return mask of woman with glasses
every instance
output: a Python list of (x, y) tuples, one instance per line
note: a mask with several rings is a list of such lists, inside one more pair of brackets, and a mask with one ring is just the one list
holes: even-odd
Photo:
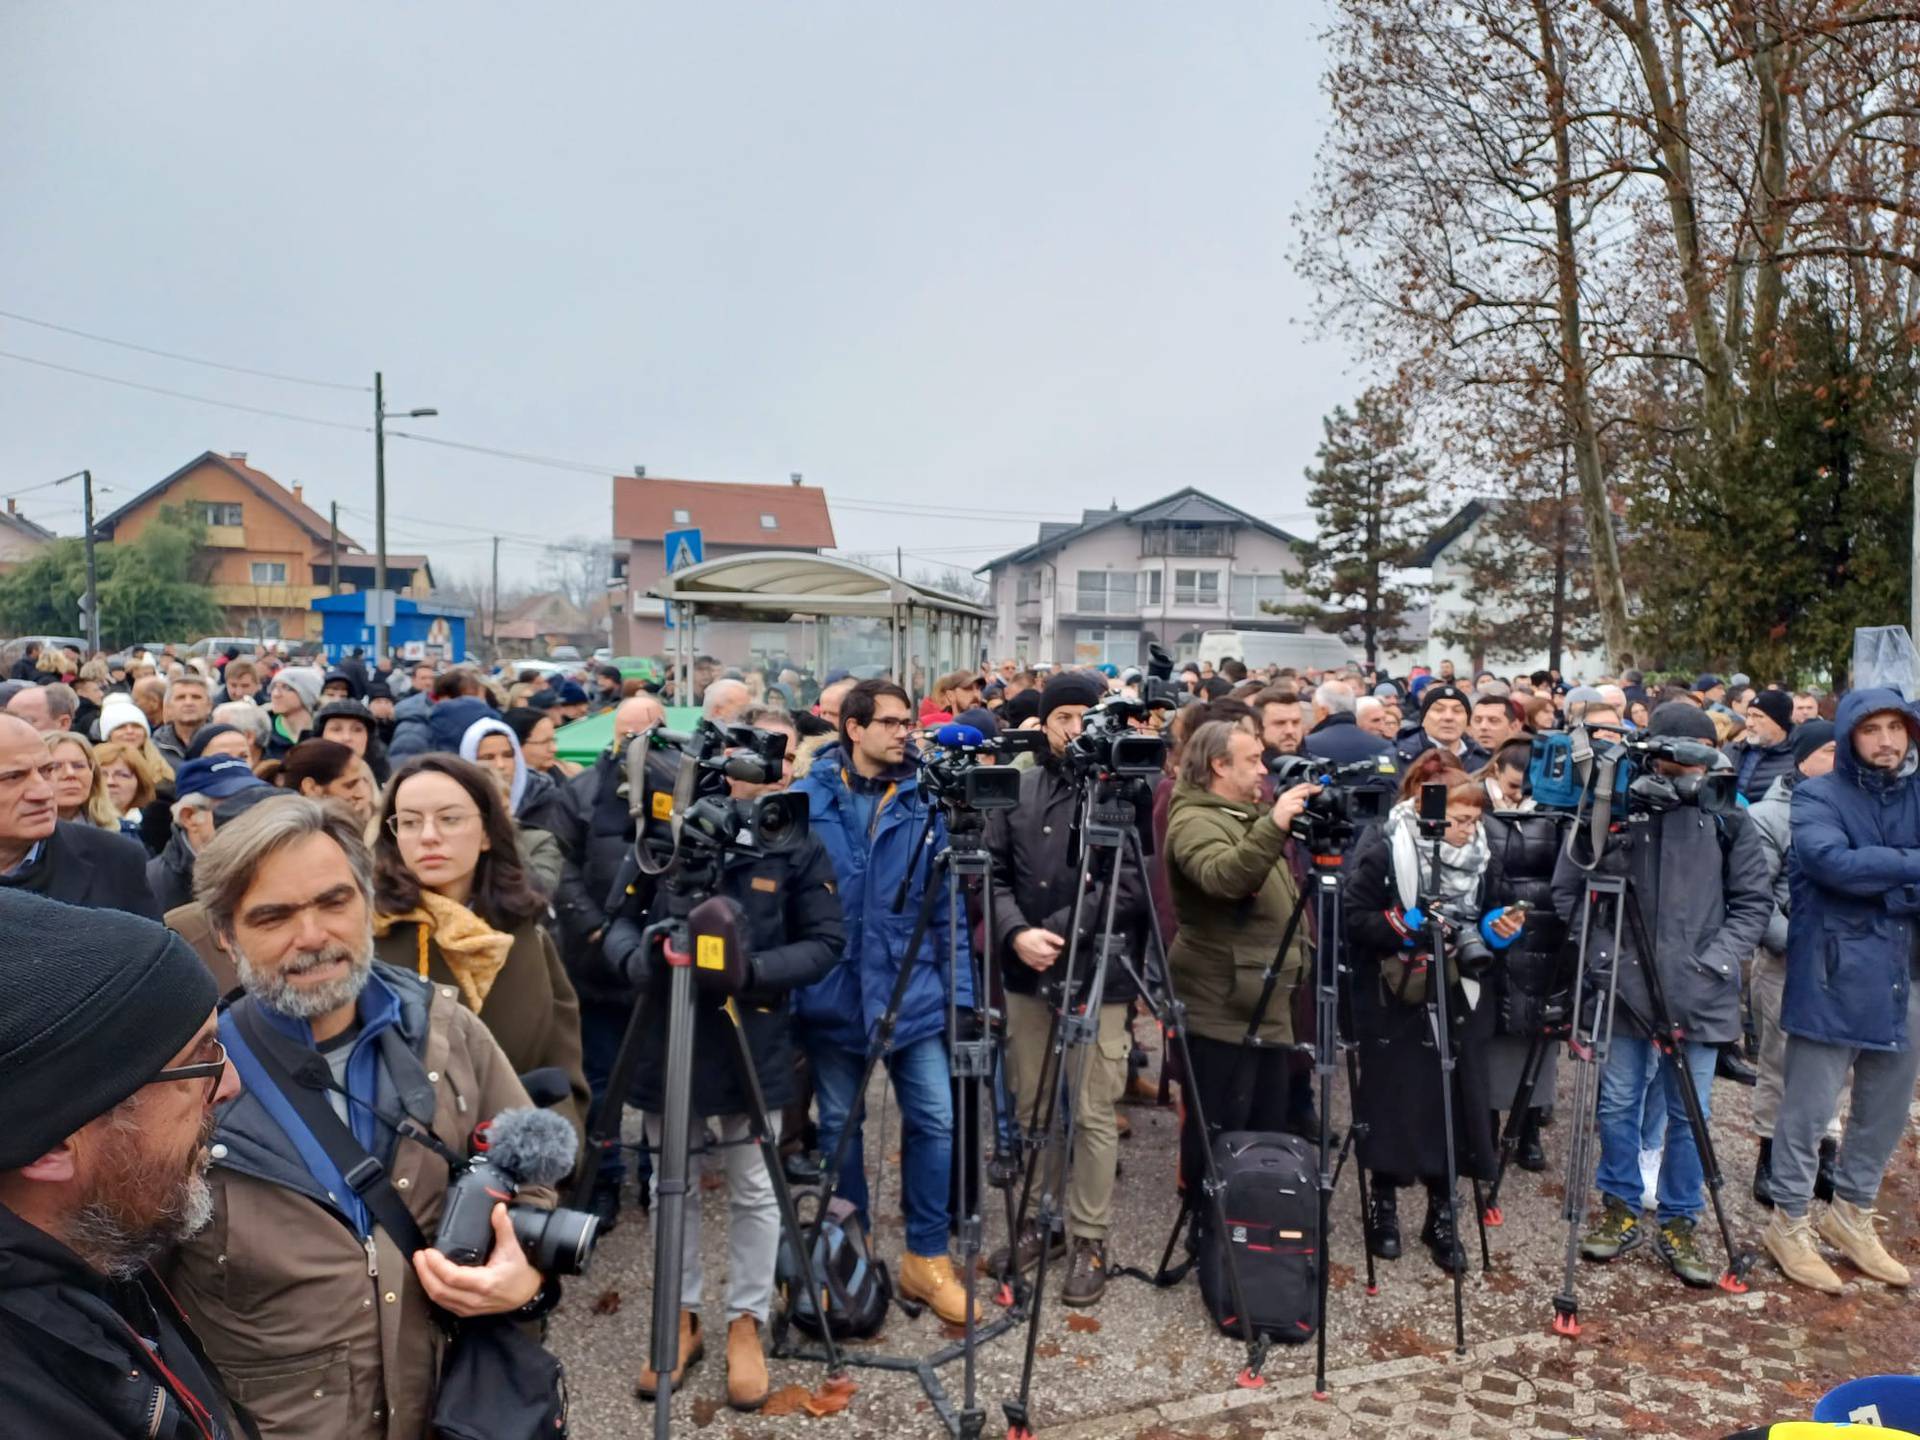
[(523, 757), (520, 743), (514, 731), (503, 721), (488, 717), (473, 722), (460, 741), (460, 756), (478, 764), (491, 775), (511, 814), (524, 865), (537, 891), (549, 898), (556, 894), (565, 865), (565, 851), (553, 831), (566, 823), (556, 784), (531, 770)]
[(548, 713), (526, 706), (517, 706), (506, 711), (502, 718), (518, 739), (521, 752), (529, 771), (560, 783), (582, 772), (581, 766), (558, 758), (555, 721)]
[(529, 883), (510, 815), (494, 780), (480, 766), (440, 752), (410, 759), (397, 770), (384, 797), (374, 843), (376, 957), (422, 975), (480, 1016), (518, 1073), (554, 1066), (569, 1079), (570, 1098), (555, 1108), (583, 1132), (588, 1090), (582, 1071), (578, 1000), (545, 926), (546, 902)]
[(142, 838), (142, 822), (145, 808), (155, 802), (157, 795), (157, 778), (148, 771), (144, 755), (140, 749), (115, 742), (103, 742), (94, 749), (95, 762), (105, 782), (108, 795), (119, 817), (119, 832), (137, 841)]
[(54, 765), (53, 780), (59, 819), (119, 833), (120, 819), (95, 760), (94, 746), (83, 736), (70, 730), (48, 734), (45, 740)]

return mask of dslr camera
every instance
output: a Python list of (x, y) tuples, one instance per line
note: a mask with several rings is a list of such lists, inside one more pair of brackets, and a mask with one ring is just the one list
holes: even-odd
[(572, 1171), (577, 1144), (567, 1119), (550, 1111), (522, 1108), (503, 1111), (476, 1132), (477, 1153), (454, 1168), (433, 1247), (459, 1265), (484, 1265), (493, 1249), (492, 1206), (505, 1202), (515, 1235), (532, 1266), (545, 1274), (576, 1275), (583, 1272), (597, 1244), (600, 1218), (594, 1213), (563, 1208), (547, 1209), (515, 1201), (519, 1190), (528, 1186), (554, 1186)]
[(1363, 826), (1381, 821), (1390, 809), (1397, 772), (1392, 754), (1334, 765), (1301, 754), (1270, 757), (1266, 766), (1281, 791), (1309, 782), (1323, 786), (1293, 823), (1292, 834), (1311, 848), (1327, 849), (1341, 844)]
[(642, 849), (669, 862), (684, 845), (707, 852), (736, 851), (769, 855), (800, 846), (810, 827), (806, 800), (780, 791), (738, 801), (727, 792), (728, 779), (750, 784), (777, 784), (786, 771), (786, 736), (745, 726), (725, 726), (703, 719), (689, 734), (656, 729), (635, 737), (627, 751), (628, 801)]

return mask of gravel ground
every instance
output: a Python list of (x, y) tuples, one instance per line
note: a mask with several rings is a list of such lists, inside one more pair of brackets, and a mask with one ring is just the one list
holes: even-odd
[[(1912, 1369), (1911, 1301), (1858, 1279), (1837, 1302), (1790, 1289), (1764, 1256), (1753, 1270), (1754, 1295), (1741, 1298), (1683, 1288), (1646, 1248), (1611, 1266), (1582, 1265), (1577, 1278), (1587, 1334), (1578, 1344), (1547, 1336), (1565, 1234), (1559, 1215), (1572, 1067), (1562, 1065), (1562, 1121), (1544, 1132), (1551, 1166), (1543, 1176), (1513, 1171), (1504, 1193), (1505, 1225), (1490, 1231), (1492, 1270), (1475, 1267), (1465, 1286), (1468, 1359), (1452, 1356), (1452, 1286), (1416, 1243), (1422, 1203), (1417, 1191), (1402, 1197), (1407, 1255), (1380, 1268), (1380, 1293), (1366, 1295), (1356, 1192), (1349, 1172), (1334, 1199), (1331, 1323), (1328, 1336), (1334, 1403), (1317, 1406), (1298, 1397), (1311, 1387), (1312, 1345), (1274, 1349), (1260, 1393), (1235, 1388), (1245, 1348), (1213, 1331), (1191, 1278), (1170, 1291), (1116, 1278), (1099, 1307), (1074, 1313), (1057, 1305), (1058, 1280), (1042, 1313), (1033, 1395), (1034, 1427), (1086, 1436), (1218, 1437), (1288, 1431), (1347, 1434), (1567, 1434), (1541, 1386), (1587, 1398), (1563, 1407), (1580, 1432), (1719, 1435), (1760, 1418), (1805, 1414), (1826, 1385), (1881, 1365)], [(646, 1217), (631, 1209), (555, 1316), (549, 1343), (568, 1365), (576, 1436), (586, 1440), (651, 1433), (652, 1407), (631, 1394), (646, 1347), (652, 1236)], [(941, 1424), (914, 1376), (854, 1368), (857, 1393), (839, 1416), (740, 1414), (724, 1407), (724, 1191), (708, 1191), (704, 1211), (708, 1354), (675, 1401), (674, 1434), (708, 1431), (718, 1440), (798, 1434), (940, 1436)], [(1175, 1214), (1172, 1183), (1175, 1125), (1171, 1110), (1130, 1107), (1133, 1136), (1124, 1141), (1111, 1262), (1153, 1268)], [(1738, 1241), (1755, 1249), (1764, 1215), (1746, 1193), (1755, 1151), (1747, 1129), (1751, 1091), (1720, 1080), (1714, 1088), (1715, 1127)], [(1841, 1333), (1853, 1348), (1816, 1353), (1787, 1342), (1785, 1357), (1725, 1376), (1702, 1413), (1698, 1385), (1648, 1389), (1647, 1376), (1712, 1377), (1713, 1356), (1731, 1345), (1776, 1351), (1793, 1336)], [(1017, 1393), (1024, 1332), (1015, 1330), (979, 1350), (979, 1391), (990, 1435), (1005, 1434), (1001, 1403)], [(1917, 1264), (1915, 1140), (1910, 1135), (1896, 1158), (1880, 1208), (1895, 1219), (1889, 1248)], [(938, 1320), (893, 1312), (872, 1350), (919, 1356), (950, 1343)], [(890, 1261), (900, 1249), (897, 1165), (889, 1165), (877, 1206), (876, 1251)], [(1454, 1420), (1424, 1431), (1406, 1405), (1443, 1420), (1451, 1404), (1482, 1415), (1485, 1403), (1508, 1414), (1496, 1430)], [(790, 1360), (771, 1365), (774, 1388), (818, 1386), (824, 1367)], [(1169, 1415), (1199, 1419), (1231, 1407), (1234, 1418), (1204, 1429), (1170, 1430)], [(957, 1405), (962, 1370), (956, 1361), (939, 1375)], [(888, 1147), (897, 1145), (898, 1115), (888, 1115)], [(989, 1214), (989, 1247), (1005, 1231)], [(879, 1148), (869, 1119), (870, 1155)]]

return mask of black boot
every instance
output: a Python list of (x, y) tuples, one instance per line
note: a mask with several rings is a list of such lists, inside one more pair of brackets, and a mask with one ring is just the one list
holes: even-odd
[(1834, 1168), (1837, 1157), (1837, 1141), (1830, 1137), (1824, 1137), (1819, 1141), (1816, 1178), (1814, 1188), (1815, 1197), (1825, 1203), (1831, 1204), (1834, 1197)]
[(1541, 1111), (1537, 1108), (1530, 1108), (1525, 1114), (1516, 1157), (1516, 1162), (1520, 1168), (1531, 1173), (1541, 1173), (1547, 1169), (1547, 1159), (1540, 1139)]
[(1371, 1193), (1366, 1228), (1366, 1243), (1368, 1251), (1378, 1259), (1395, 1260), (1401, 1256), (1402, 1246), (1397, 1210), (1397, 1189), (1376, 1183)]
[(1758, 1071), (1741, 1057), (1737, 1045), (1730, 1043), (1719, 1047), (1716, 1063), (1716, 1075), (1741, 1085), (1752, 1086), (1757, 1083)]
[(1428, 1210), (1421, 1237), (1438, 1267), (1448, 1274), (1464, 1271), (1468, 1260), (1458, 1238), (1453, 1203), (1431, 1188), (1428, 1192)]
[(1774, 1201), (1771, 1191), (1771, 1161), (1772, 1143), (1770, 1138), (1762, 1138), (1759, 1142), (1758, 1155), (1752, 1185), (1752, 1195), (1755, 1202), (1768, 1209), (1774, 1208)]

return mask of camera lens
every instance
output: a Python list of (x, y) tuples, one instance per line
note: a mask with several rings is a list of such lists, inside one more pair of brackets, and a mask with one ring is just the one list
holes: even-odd
[(562, 1208), (548, 1210), (516, 1204), (508, 1208), (515, 1234), (532, 1267), (546, 1274), (581, 1275), (590, 1260), (597, 1242), (600, 1218), (592, 1213)]

